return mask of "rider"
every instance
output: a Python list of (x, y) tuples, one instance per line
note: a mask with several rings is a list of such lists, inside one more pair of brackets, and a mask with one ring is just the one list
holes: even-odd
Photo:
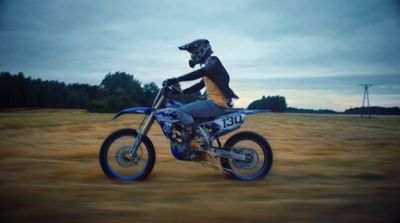
[(199, 39), (179, 47), (179, 50), (185, 50), (189, 52), (192, 58), (189, 61), (189, 65), (192, 69), (195, 65), (199, 64), (201, 68), (180, 77), (168, 79), (166, 81), (168, 85), (173, 85), (181, 81), (193, 81), (191, 80), (202, 79), (198, 83), (188, 88), (178, 92), (174, 92), (177, 94), (184, 94), (197, 92), (205, 87), (208, 99), (194, 102), (179, 107), (176, 112), (178, 118), (182, 123), (188, 134), (188, 138), (184, 141), (189, 142), (196, 136), (196, 124), (194, 118), (212, 118), (224, 114), (226, 109), (232, 106), (232, 98), (238, 98), (238, 97), (229, 86), (230, 77), (217, 56), (211, 56), (213, 52), (209, 41), (205, 39)]

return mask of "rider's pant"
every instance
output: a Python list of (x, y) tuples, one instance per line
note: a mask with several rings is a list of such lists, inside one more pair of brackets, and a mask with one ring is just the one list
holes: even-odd
[(176, 113), (179, 119), (185, 127), (190, 127), (195, 125), (195, 118), (212, 118), (221, 115), (225, 113), (225, 108), (219, 106), (214, 103), (213, 101), (209, 100), (204, 100), (202, 101), (198, 101), (187, 104), (180, 107), (176, 110)]

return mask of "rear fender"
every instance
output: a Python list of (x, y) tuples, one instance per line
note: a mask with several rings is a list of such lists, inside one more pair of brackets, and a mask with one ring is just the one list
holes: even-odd
[(222, 115), (217, 117), (213, 120), (208, 122), (202, 123), (200, 125), (205, 128), (210, 129), (214, 129), (215, 132), (211, 135), (213, 137), (211, 138), (216, 138), (220, 137), (241, 127), (245, 120), (248, 115), (251, 115), (259, 113), (270, 112), (270, 110), (252, 110), (240, 109), (236, 109), (235, 112), (230, 113)]
[(149, 115), (151, 112), (151, 108), (147, 107), (135, 107), (131, 108), (128, 108), (121, 111), (116, 114), (113, 118), (114, 119), (115, 119), (122, 115), (127, 114), (144, 114)]
[(251, 115), (259, 113), (271, 112), (271, 110), (267, 110), (257, 109), (255, 110), (242, 110), (241, 112), (247, 115)]

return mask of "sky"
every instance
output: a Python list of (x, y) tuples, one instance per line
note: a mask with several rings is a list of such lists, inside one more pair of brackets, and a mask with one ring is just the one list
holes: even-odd
[[(182, 75), (193, 71), (188, 65), (189, 54), (176, 48), (195, 39), (204, 38), (209, 40), (215, 53), (221, 60), (231, 77), (231, 86), (240, 99), (235, 102), (236, 107), (245, 107), (251, 102), (264, 96), (284, 95), (289, 106), (301, 108), (344, 110), (348, 108), (361, 106), (364, 88), (358, 84), (370, 83), (375, 84), (369, 90), (371, 106), (400, 106), (400, 0), (285, 0), (278, 1), (262, 0), (209, 0), (197, 1), (159, 0), (155, 1), (61, 0), (0, 0), (0, 70), (13, 73), (24, 72), (26, 76), (69, 83), (86, 83), (98, 85), (108, 72), (123, 71), (131, 74), (143, 83), (154, 82), (159, 85), (165, 79)], [(183, 87), (189, 87), (193, 82), (183, 83)]]

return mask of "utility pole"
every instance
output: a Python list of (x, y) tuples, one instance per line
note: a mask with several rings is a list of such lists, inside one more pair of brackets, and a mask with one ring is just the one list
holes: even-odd
[(367, 83), (365, 84), (359, 84), (359, 85), (364, 87), (364, 93), (362, 107), (361, 113), (361, 117), (363, 117), (365, 112), (365, 102), (367, 102), (367, 109), (368, 117), (371, 117), (370, 107), (369, 98), (369, 94), (368, 89), (375, 84), (371, 84)]

